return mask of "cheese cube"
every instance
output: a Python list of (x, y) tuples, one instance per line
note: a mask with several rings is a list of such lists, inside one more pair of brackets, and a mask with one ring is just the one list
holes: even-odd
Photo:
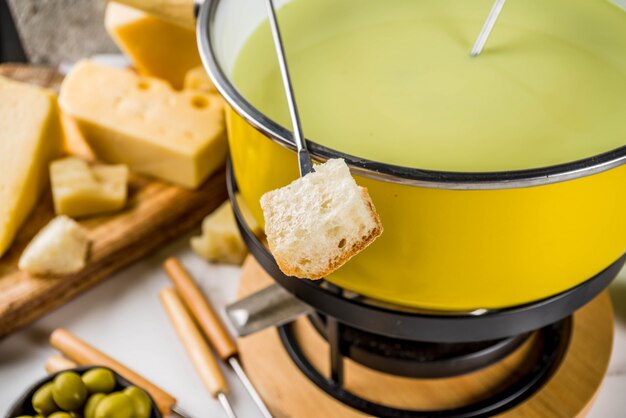
[(33, 275), (39, 276), (44, 275), (52, 275), (57, 276), (75, 273), (85, 267), (89, 241), (84, 229), (73, 220), (65, 216), (58, 216), (51, 221), (36, 235), (23, 252), (18, 263), (19, 269)]
[(209, 77), (206, 71), (203, 66), (198, 66), (188, 71), (185, 76), (184, 83), (184, 89), (200, 90), (208, 93), (219, 94), (215, 86)]
[(141, 77), (129, 70), (110, 68), (87, 61), (79, 62), (66, 78), (61, 88), (60, 103), (63, 110), (77, 121), (85, 139), (99, 159), (106, 162), (125, 164), (132, 170), (190, 188), (196, 188), (212, 173), (223, 165), (227, 152), (222, 101), (220, 97), (196, 91), (175, 91), (167, 83), (153, 78)]
[[(196, 253), (205, 259), (212, 262), (219, 262), (233, 264), (241, 264), (244, 260), (247, 253), (247, 249), (240, 235), (233, 212), (230, 201), (226, 201), (217, 209), (205, 218), (202, 224), (202, 235), (191, 238), (191, 247)], [(237, 195), (237, 201), (240, 209), (247, 224), (256, 235), (261, 234), (261, 229), (239, 195)]]
[(95, 165), (91, 167), (84, 161), (76, 157), (69, 157), (53, 162), (50, 166), (50, 173), (55, 213), (75, 217), (105, 213), (121, 209), (126, 204), (127, 192), (128, 168), (123, 165)]
[(42, 191), (46, 187), (48, 179), (48, 163), (61, 153), (62, 139), (58, 109), (54, 93), (45, 89), (12, 81), (0, 76), (0, 257), (6, 252), (19, 229), (37, 202)]
[(108, 2), (105, 17), (105, 27), (110, 35), (119, 47), (129, 58), (135, 67), (141, 74), (165, 79), (176, 88), (182, 88), (185, 75), (188, 70), (201, 64), (194, 31), (158, 18), (133, 8), (113, 2)]

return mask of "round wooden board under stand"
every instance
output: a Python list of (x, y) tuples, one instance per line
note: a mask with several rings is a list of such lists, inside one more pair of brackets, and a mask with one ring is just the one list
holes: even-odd
[[(510, 418), (544, 418), (559, 417), (568, 418), (585, 416), (592, 404), (606, 372), (611, 354), (613, 334), (613, 312), (609, 295), (605, 292), (574, 314), (569, 345), (558, 368), (546, 383), (534, 394), (521, 403), (498, 416)], [(410, 409), (448, 409), (462, 406), (487, 397), (516, 375), (534, 356), (535, 339), (532, 337), (516, 351), (500, 362), (481, 370), (457, 377), (437, 379), (414, 379), (399, 377), (371, 370), (348, 359), (345, 360), (345, 385), (348, 390), (373, 401), (395, 407)], [(352, 418), (369, 416), (343, 405), (324, 392), (307, 379), (288, 356), (275, 329), (270, 329), (239, 339), (241, 359), (250, 378), (276, 418), (310, 418), (329, 417)], [(305, 317), (296, 321), (295, 332), (309, 360), (320, 370), (329, 370), (328, 344), (314, 329)], [(243, 297), (272, 283), (271, 279), (252, 257), (248, 257), (243, 269), (238, 297)]]

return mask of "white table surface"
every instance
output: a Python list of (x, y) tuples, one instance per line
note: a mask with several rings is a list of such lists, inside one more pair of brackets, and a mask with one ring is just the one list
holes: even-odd
[[(44, 376), (43, 363), (55, 351), (46, 343), (50, 332), (57, 327), (64, 327), (159, 385), (178, 398), (180, 406), (196, 417), (224, 417), (219, 404), (207, 395), (158, 301), (158, 290), (170, 284), (159, 266), (167, 256), (178, 256), (199, 281), (202, 289), (218, 310), (234, 299), (240, 270), (235, 267), (209, 265), (190, 252), (185, 237), (147, 258), (131, 266), (25, 329), (0, 342), (0, 413), (4, 415), (12, 401), (35, 380)], [(626, 417), (626, 271), (610, 286), (616, 313), (616, 333), (609, 371), (589, 418), (613, 418)], [(225, 370), (233, 391), (231, 399), (240, 417), (251, 418), (261, 417), (232, 372)]]

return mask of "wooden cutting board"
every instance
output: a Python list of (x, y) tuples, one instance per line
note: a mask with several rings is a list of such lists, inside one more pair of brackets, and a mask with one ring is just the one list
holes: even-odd
[[(127, 265), (152, 252), (162, 245), (197, 226), (205, 216), (211, 212), (226, 199), (225, 177), (224, 170), (218, 170), (199, 190), (191, 191), (138, 175), (131, 174), (129, 181), (129, 200), (125, 210), (112, 215), (91, 218), (79, 222), (85, 227), (92, 242), (88, 264), (79, 274), (58, 278), (35, 278), (17, 270), (17, 262), (24, 248), (35, 234), (54, 216), (51, 194), (49, 190), (43, 194), (38, 205), (23, 226), (10, 249), (0, 260), (0, 338), (25, 326), (77, 296)], [(18, 65), (0, 65), (0, 74), (18, 80), (57, 89), (63, 78), (56, 71), (42, 67)], [(70, 129), (66, 131), (74, 147), (80, 147), (81, 140), (77, 131)], [(86, 150), (82, 147), (79, 153), (84, 154)]]

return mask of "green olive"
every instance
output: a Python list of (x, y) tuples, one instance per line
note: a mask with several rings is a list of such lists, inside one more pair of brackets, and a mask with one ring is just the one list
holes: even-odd
[(55, 402), (53, 398), (53, 394), (54, 382), (48, 382), (40, 387), (34, 394), (32, 398), (32, 405), (34, 410), (39, 414), (46, 416), (51, 414), (54, 412), (59, 411), (59, 408)]
[(84, 408), (83, 413), (84, 418), (95, 418), (96, 409), (98, 404), (105, 398), (106, 398), (106, 394), (101, 393), (97, 393), (90, 396), (87, 401)]
[(133, 402), (129, 396), (122, 392), (118, 392), (106, 396), (96, 407), (96, 411), (95, 418), (133, 418), (135, 412)]
[(85, 372), (82, 376), (82, 380), (90, 393), (109, 393), (113, 391), (116, 385), (115, 377), (110, 370), (102, 368), (95, 368)]
[(78, 374), (74, 372), (63, 372), (56, 376), (54, 380), (54, 386), (52, 391), (54, 402), (62, 409), (66, 411), (71, 411), (79, 409), (83, 405), (88, 394), (87, 392), (87, 388)]
[(83, 418), (81, 413), (76, 411), (71, 411), (73, 412), (69, 412), (69, 413), (71, 417), (72, 418)]
[(34, 418), (31, 416), (27, 415), (24, 415), (16, 417), (17, 418)]
[(48, 416), (47, 418), (71, 418), (71, 417), (70, 413), (61, 411), (60, 412), (56, 412)]
[(129, 386), (123, 391), (133, 402), (135, 414), (135, 418), (149, 418), (151, 414), (152, 406), (150, 398), (144, 390), (139, 388), (135, 386)]

